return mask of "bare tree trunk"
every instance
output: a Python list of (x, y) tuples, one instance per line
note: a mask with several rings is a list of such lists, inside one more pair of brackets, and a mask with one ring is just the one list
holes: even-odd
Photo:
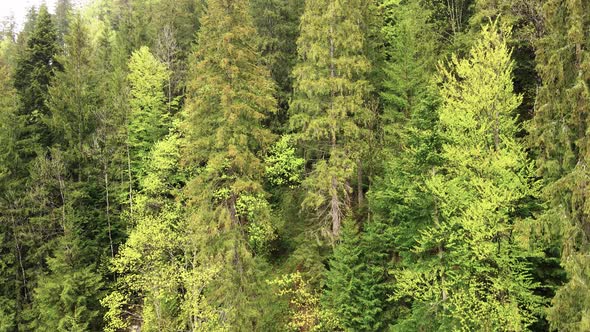
[(338, 196), (338, 185), (337, 180), (335, 176), (333, 176), (331, 182), (332, 195), (331, 200), (331, 206), (332, 228), (332, 233), (335, 238), (339, 237), (341, 225), (341, 215), (340, 204)]
[(127, 130), (126, 155), (127, 153), (128, 178), (129, 180), (129, 195), (128, 193), (129, 199), (129, 203), (131, 219), (133, 219), (133, 193), (132, 195), (133, 181), (131, 167), (130, 149), (129, 146), (129, 133)]
[(111, 257), (114, 258), (114, 249), (112, 235), (112, 228), (110, 216), (110, 203), (109, 188), (108, 169), (106, 161), (105, 160), (103, 167), (105, 185), (106, 205), (106, 214), (108, 230), (109, 242), (111, 254)]
[(360, 207), (363, 203), (364, 199), (363, 184), (363, 177), (362, 162), (359, 158), (357, 161), (357, 194), (358, 206)]

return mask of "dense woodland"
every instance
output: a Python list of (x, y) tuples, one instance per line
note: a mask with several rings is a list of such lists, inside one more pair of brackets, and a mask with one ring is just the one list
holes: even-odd
[(55, 8), (31, 8), (21, 28), (9, 17), (2, 23), (0, 55), (0, 331), (427, 331), (590, 331), (590, 0), (94, 0), (81, 7), (68, 0), (58, 0)]

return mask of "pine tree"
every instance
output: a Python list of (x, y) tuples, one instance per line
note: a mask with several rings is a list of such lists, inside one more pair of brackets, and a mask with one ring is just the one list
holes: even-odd
[(205, 291), (204, 295), (208, 302), (220, 308), (222, 322), (232, 331), (250, 331), (256, 328), (254, 317), (260, 314), (254, 302), (258, 292), (254, 270), (255, 259), (251, 248), (258, 251), (274, 236), (269, 207), (262, 185), (264, 170), (261, 158), (265, 150), (275, 138), (262, 123), (275, 111), (274, 87), (267, 69), (261, 65), (260, 56), (256, 51), (257, 35), (249, 12), (248, 1), (213, 0), (209, 2), (208, 13), (202, 19), (198, 39), (199, 48), (195, 55), (197, 63), (193, 66), (188, 87), (189, 95), (184, 112), (183, 133), (186, 137), (186, 144), (183, 152), (185, 165), (196, 175), (187, 185), (186, 194), (189, 201), (189, 237), (195, 252), (195, 268), (205, 268), (213, 264), (219, 264), (223, 267), (215, 283)]
[(492, 26), (483, 28), (480, 38), (471, 50), (469, 58), (460, 60), (453, 56), (453, 70), (441, 69), (442, 84), (442, 104), (439, 110), (444, 164), (436, 170), (427, 182), (427, 187), (435, 197), (436, 212), (432, 226), (422, 231), (414, 251), (416, 258), (412, 267), (396, 272), (396, 299), (408, 298), (413, 301), (412, 312), (407, 318), (399, 321), (398, 329), (481, 330), (523, 330), (532, 324), (539, 313), (540, 298), (532, 293), (535, 287), (527, 260), (534, 252), (530, 251), (531, 216), (525, 201), (537, 194), (531, 181), (532, 169), (523, 146), (515, 137), (519, 129), (514, 112), (522, 98), (513, 93), (511, 75), (513, 65), (504, 37)]
[(548, 315), (552, 328), (561, 331), (580, 331), (590, 329), (590, 322), (587, 317), (590, 312), (590, 299), (587, 292), (587, 285), (590, 277), (588, 273), (590, 245), (590, 229), (588, 219), (588, 204), (587, 185), (590, 174), (587, 169), (588, 151), (587, 129), (588, 125), (588, 103), (590, 99), (588, 88), (589, 77), (588, 36), (590, 2), (586, 1), (547, 1), (543, 8), (546, 19), (547, 34), (539, 41), (537, 53), (537, 69), (543, 83), (538, 92), (534, 117), (530, 124), (531, 144), (537, 154), (538, 175), (542, 176), (545, 184), (544, 195), (548, 202), (549, 208), (542, 217), (550, 235), (557, 235), (562, 245), (562, 263), (569, 279), (557, 292)]
[(308, 192), (305, 204), (317, 212), (319, 219), (328, 224), (331, 236), (338, 237), (340, 230), (342, 218), (348, 214), (351, 207), (352, 181), (360, 166), (359, 161), (362, 155), (367, 149), (365, 142), (368, 136), (368, 124), (373, 121), (374, 115), (368, 105), (368, 99), (373, 89), (367, 77), (371, 69), (371, 65), (366, 53), (367, 40), (364, 28), (366, 3), (361, 1), (342, 1), (323, 0), (307, 2), (301, 21), (301, 32), (298, 41), (298, 51), (300, 59), (294, 70), (294, 86), (295, 94), (291, 107), (291, 129), (297, 133), (297, 137), (305, 151), (307, 160), (315, 160), (309, 176), (303, 183)]

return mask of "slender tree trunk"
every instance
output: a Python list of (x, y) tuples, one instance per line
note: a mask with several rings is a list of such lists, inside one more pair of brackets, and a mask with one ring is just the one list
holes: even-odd
[(133, 219), (133, 196), (132, 192), (133, 184), (133, 180), (131, 166), (130, 150), (129, 145), (129, 133), (127, 130), (127, 135), (126, 150), (128, 171), (129, 187), (129, 194), (128, 192), (129, 199), (129, 203), (131, 219)]
[[(340, 203), (338, 195), (338, 181), (337, 177), (333, 175), (331, 179), (331, 199), (330, 206), (331, 204), (330, 212), (332, 220), (332, 234), (335, 238), (339, 237), (341, 225), (341, 214)], [(335, 46), (333, 37), (334, 31), (334, 27), (330, 25), (330, 76), (332, 80), (336, 77), (334, 61)], [(331, 149), (330, 157), (331, 159), (337, 147), (337, 133), (335, 128), (332, 128), (331, 139)], [(332, 104), (335, 97), (334, 89), (332, 87), (331, 96), (331, 102)], [(330, 108), (334, 107), (331, 103)]]
[(362, 162), (359, 158), (357, 161), (357, 189), (358, 193), (357, 194), (358, 206), (360, 207), (363, 203), (364, 199), (363, 184), (363, 177)]
[(108, 230), (109, 242), (111, 254), (111, 257), (114, 258), (114, 249), (112, 235), (112, 228), (110, 216), (110, 199), (109, 186), (108, 169), (106, 161), (105, 161), (103, 165), (104, 178), (105, 184), (106, 214)]

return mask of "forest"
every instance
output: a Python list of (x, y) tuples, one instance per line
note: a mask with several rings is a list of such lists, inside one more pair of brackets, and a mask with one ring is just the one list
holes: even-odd
[(0, 332), (163, 331), (265, 332), (390, 331), (549, 331), (582, 332), (590, 330), (590, 0), (92, 0), (80, 5), (71, 0), (57, 0), (56, 5), (31, 7), (22, 25), (7, 16), (0, 24)]

